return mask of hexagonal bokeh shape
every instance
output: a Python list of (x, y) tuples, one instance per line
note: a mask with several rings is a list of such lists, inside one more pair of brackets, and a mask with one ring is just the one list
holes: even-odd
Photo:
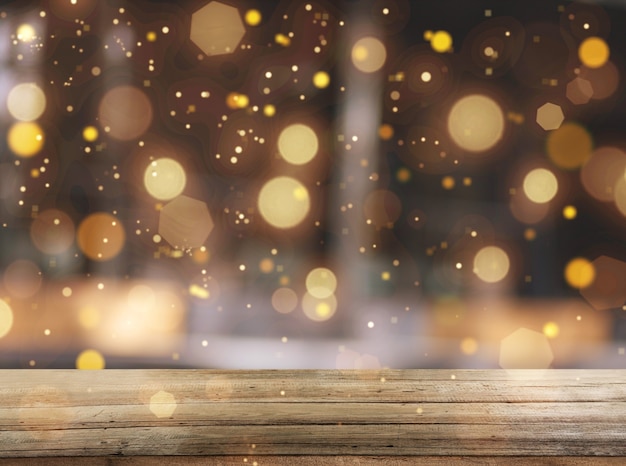
[(601, 310), (620, 308), (626, 304), (626, 263), (617, 259), (606, 256), (600, 256), (591, 262), (595, 270), (595, 279), (589, 286), (580, 290), (580, 294), (585, 298), (594, 309)]
[(164, 206), (161, 210), (160, 214), (158, 231), (161, 236), (175, 248), (184, 249), (200, 247), (208, 237), (213, 228), (214, 224), (207, 206), (204, 202), (182, 195), (176, 198)]
[(155, 416), (159, 418), (163, 418), (172, 416), (177, 407), (177, 404), (175, 398), (171, 393), (163, 391), (159, 391), (153, 395), (150, 399), (149, 409)]
[(566, 96), (570, 101), (576, 105), (587, 104), (593, 95), (593, 88), (590, 81), (579, 77), (577, 77), (569, 82), (566, 87)]
[(536, 121), (539, 126), (541, 126), (545, 131), (558, 129), (564, 120), (564, 115), (560, 106), (553, 103), (548, 102), (537, 109)]
[(207, 55), (213, 56), (231, 53), (234, 51), (245, 33), (245, 29), (239, 13), (236, 8), (217, 1), (212, 1), (196, 11), (192, 14), (190, 34), (190, 39)]
[(500, 351), (499, 364), (503, 369), (548, 369), (553, 360), (553, 353), (550, 345), (545, 335), (541, 333), (524, 328), (519, 328), (501, 341)]

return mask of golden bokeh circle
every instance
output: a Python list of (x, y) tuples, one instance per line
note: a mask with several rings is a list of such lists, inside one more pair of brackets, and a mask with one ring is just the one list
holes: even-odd
[(557, 129), (551, 132), (548, 137), (546, 147), (549, 158), (557, 167), (564, 169), (575, 169), (581, 167), (591, 156), (593, 149), (593, 142), (591, 136), (587, 130), (576, 123), (568, 122), (563, 124)]
[(319, 298), (314, 296), (307, 292), (303, 297), (302, 302), (302, 308), (306, 316), (311, 320), (317, 322), (321, 322), (329, 320), (335, 313), (337, 309), (337, 300), (334, 294), (332, 294), (324, 298)]
[(323, 299), (329, 297), (336, 291), (337, 285), (337, 279), (334, 273), (329, 269), (324, 267), (320, 267), (312, 270), (308, 273), (305, 282), (308, 293), (317, 298)]
[(21, 157), (28, 158), (33, 156), (40, 152), (44, 144), (44, 134), (43, 130), (37, 123), (31, 122), (17, 122), (12, 125), (8, 131), (7, 140), (8, 145), (12, 152)]
[(581, 62), (586, 66), (590, 68), (600, 68), (608, 61), (610, 54), (610, 50), (608, 45), (602, 38), (593, 36), (582, 41), (578, 49), (578, 55)]
[(510, 261), (508, 256), (504, 250), (495, 246), (486, 246), (478, 251), (474, 258), (473, 265), (473, 272), (483, 281), (489, 283), (495, 283), (504, 279), (509, 272), (510, 266)]
[(88, 349), (83, 351), (77, 356), (76, 361), (76, 368), (83, 370), (99, 370), (105, 368), (105, 359), (101, 353), (96, 350), (92, 349)]
[(255, 9), (251, 9), (246, 11), (244, 17), (244, 21), (250, 26), (257, 26), (261, 23), (262, 19), (262, 15), (260, 11)]
[(551, 171), (544, 168), (537, 168), (530, 171), (525, 177), (523, 183), (523, 190), (528, 199), (537, 204), (543, 204), (552, 200), (556, 195), (558, 191), (558, 181), (556, 177)]
[(315, 132), (309, 126), (299, 123), (286, 126), (281, 132), (278, 139), (278, 148), (281, 155), (286, 161), (294, 165), (303, 165), (311, 161), (317, 154), (319, 147), (318, 138)]
[(351, 51), (351, 57), (353, 65), (360, 71), (367, 73), (372, 73), (380, 70), (384, 65), (386, 60), (387, 54), (385, 46), (382, 41), (374, 37), (367, 36), (357, 40), (354, 44)]
[(317, 71), (313, 76), (312, 81), (315, 87), (321, 89), (328, 87), (330, 83), (330, 77), (328, 73), (324, 71)]
[(582, 289), (591, 285), (595, 279), (596, 274), (594, 265), (587, 259), (580, 257), (576, 257), (568, 262), (564, 271), (564, 276), (566, 281), (571, 288)]
[(121, 251), (125, 243), (125, 232), (123, 227), (118, 219), (112, 215), (102, 212), (97, 212), (86, 217), (80, 224), (77, 231), (77, 242), (80, 249), (88, 258), (97, 261), (104, 261), (109, 260), (117, 256)]
[(270, 180), (264, 184), (260, 191), (258, 198), (258, 208), (261, 215), (266, 222), (275, 227), (281, 229), (287, 229), (295, 227), (301, 223), (309, 213), (310, 207), (310, 197), (307, 188), (299, 181), (293, 178), (285, 176), (280, 176)]
[(433, 50), (439, 53), (443, 53), (451, 51), (453, 43), (452, 36), (448, 32), (443, 30), (439, 30), (429, 35), (430, 44)]
[(499, 104), (493, 98), (480, 94), (471, 94), (458, 99), (449, 112), (447, 128), (452, 139), (460, 148), (472, 152), (483, 152), (493, 148), (502, 139), (505, 128), (505, 121), (503, 112)]
[(163, 157), (149, 163), (144, 172), (144, 186), (150, 195), (156, 199), (165, 201), (173, 199), (182, 194), (186, 186), (187, 179), (185, 171), (181, 164), (177, 161), (168, 157)]
[(31, 121), (35, 120), (41, 116), (45, 110), (46, 106), (46, 97), (42, 89), (35, 83), (30, 82), (28, 83), (20, 83), (11, 89), (7, 97), (7, 108), (12, 116), (16, 119), (22, 121)]

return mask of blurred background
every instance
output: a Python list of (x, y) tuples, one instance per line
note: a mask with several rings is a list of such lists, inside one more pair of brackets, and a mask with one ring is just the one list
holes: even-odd
[(195, 0), (175, 1), (45, 0), (0, 2), (0, 365), (4, 368), (139, 368), (144, 367), (245, 368), (625, 368), (626, 362), (626, 106), (624, 89), (626, 13), (619, 2), (404, 0), (327, 1)]

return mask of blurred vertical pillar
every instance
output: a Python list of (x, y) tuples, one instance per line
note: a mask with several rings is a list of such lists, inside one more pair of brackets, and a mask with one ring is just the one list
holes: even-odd
[[(23, 83), (34, 83), (41, 89), (45, 89), (47, 84), (42, 71), (44, 50), (48, 36), (46, 20), (40, 16), (40, 9), (34, 5), (0, 21), (0, 125), (3, 129), (2, 133), (5, 138), (1, 147), (8, 148), (11, 127), (21, 121), (10, 112), (8, 102), (9, 94), (16, 85)], [(34, 258), (28, 236), (20, 234), (21, 228), (37, 215), (39, 206), (28, 203), (18, 204), (23, 197), (17, 189), (23, 185), (29, 190), (28, 181), (29, 177), (20, 174), (22, 161), (16, 163), (21, 157), (8, 149), (0, 158), (0, 223), (9, 241), (0, 241), (0, 274), (12, 258), (18, 255)], [(34, 102), (27, 100), (19, 102), (20, 110), (28, 110)], [(22, 120), (39, 124), (41, 115), (35, 118)], [(23, 140), (17, 140), (18, 144), (22, 144)]]
[[(382, 111), (380, 98), (384, 82), (384, 66), (374, 72), (365, 72), (358, 69), (351, 59), (355, 42), (365, 37), (378, 37), (378, 31), (368, 18), (372, 8), (372, 1), (353, 2), (345, 27), (342, 47), (344, 51), (343, 67), (340, 71), (341, 80), (345, 85), (345, 106), (341, 109), (340, 126), (336, 131), (340, 138), (336, 143), (339, 169), (335, 176), (330, 219), (339, 236), (332, 252), (335, 259), (340, 290), (338, 311), (347, 317), (345, 321), (353, 326), (360, 310), (368, 301), (372, 260), (358, 250), (362, 246), (369, 249), (375, 240), (372, 230), (366, 226), (363, 208), (367, 194), (377, 186), (369, 180), (370, 174), (377, 171), (379, 160), (379, 148), (378, 129), (380, 125)], [(352, 204), (352, 208), (342, 209), (347, 204)], [(359, 140), (353, 141), (355, 135)]]

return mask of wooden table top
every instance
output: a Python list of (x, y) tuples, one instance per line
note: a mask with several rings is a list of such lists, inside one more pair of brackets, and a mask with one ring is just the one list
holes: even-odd
[(473, 460), (481, 464), (589, 464), (626, 464), (626, 370), (387, 370), (353, 371), (302, 370), (286, 371), (167, 370), (4, 370), (0, 372), (0, 465), (12, 464), (61, 466), (87, 460), (93, 465), (196, 464), (316, 464), (448, 464)]

